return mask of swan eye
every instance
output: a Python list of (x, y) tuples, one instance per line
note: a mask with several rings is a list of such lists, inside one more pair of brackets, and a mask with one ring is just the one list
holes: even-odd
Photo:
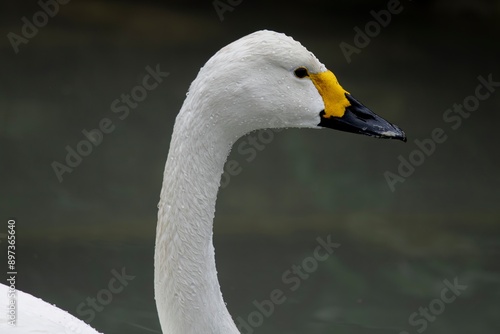
[(302, 79), (308, 76), (309, 76), (309, 74), (307, 68), (303, 67), (298, 67), (294, 72), (295, 76)]

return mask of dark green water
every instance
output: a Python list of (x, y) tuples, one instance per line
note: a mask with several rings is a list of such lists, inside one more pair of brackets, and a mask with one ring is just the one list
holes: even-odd
[[(323, 261), (312, 262), (319, 238), (327, 242), (329, 234), (302, 233), (284, 238), (260, 236), (216, 237), (216, 244), (219, 275), (223, 292), (230, 311), (235, 318), (245, 319), (247, 324), (241, 332), (270, 333), (399, 333), (403, 331), (417, 333), (424, 328), (427, 333), (496, 333), (498, 328), (499, 296), (496, 255), (492, 238), (487, 236), (470, 236), (484, 241), (482, 254), (468, 255), (453, 254), (429, 257), (416, 255), (403, 255), (380, 246), (368, 245), (339, 232), (330, 240), (340, 245)], [(119, 242), (51, 242), (20, 245), (19, 264), (19, 276), (18, 285), (90, 322), (93, 326), (107, 333), (137, 333), (160, 332), (153, 296), (153, 253), (152, 240), (131, 240)], [(129, 277), (123, 289), (108, 299), (109, 282), (114, 276), (112, 269)], [(276, 290), (283, 292), (278, 303), (270, 307), (271, 293)], [(93, 307), (87, 298), (94, 298), (97, 306)], [(457, 286), (456, 293), (445, 281)]]
[[(369, 11), (387, 8), (387, 2), (258, 2), (242, 2), (221, 21), (210, 2), (84, 2), (71, 1), (15, 55), (6, 37), (0, 42), (2, 79), (0, 83), (0, 209), (4, 222), (11, 216), (17, 218), (18, 252), (18, 287), (77, 315), (105, 334), (160, 332), (153, 296), (153, 251), (157, 204), (172, 125), (190, 84), (205, 61), (225, 44), (256, 30), (267, 28), (292, 34), (335, 73), (344, 87), (375, 112), (404, 128), (410, 140), (405, 144), (325, 130), (291, 130), (261, 134), (259, 146), (248, 152), (249, 137), (239, 140), (229, 158), (242, 169), (236, 176), (225, 175), (226, 186), (219, 193), (215, 226), (216, 255), (222, 289), (231, 314), (242, 326), (242, 333), (435, 333), (500, 333), (500, 265), (499, 155), (500, 91), (500, 58), (498, 1), (480, 1), (468, 4), (439, 1), (402, 2), (404, 9), (348, 62), (339, 46), (343, 42), (354, 44), (355, 30), (373, 19)], [(73, 148), (106, 117), (116, 126), (61, 182), (52, 168), (54, 161), (64, 162), (68, 146)], [(111, 108), (112, 102), (142, 82), (148, 68), (158, 65), (170, 75), (122, 120)], [(40, 10), (36, 5), (11, 3), (0, 13), (2, 36), (21, 30), (21, 18)], [(328, 238), (341, 245), (323, 261), (313, 261), (318, 238)], [(107, 301), (109, 282), (123, 269), (132, 279)], [(403, 180), (390, 185), (385, 175), (398, 173), (402, 159), (418, 162)], [(470, 113), (449, 113), (458, 104), (473, 103), (479, 84), (481, 94), (491, 93), (476, 105), (469, 104)], [(93, 312), (86, 299), (99, 297), (107, 303)], [(422, 148), (438, 130), (440, 142)], [(485, 89), (484, 80), (496, 83)]]

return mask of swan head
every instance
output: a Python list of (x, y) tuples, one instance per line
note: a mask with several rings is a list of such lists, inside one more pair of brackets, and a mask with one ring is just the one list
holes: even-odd
[(214, 130), (224, 132), (236, 138), (254, 130), (269, 128), (300, 127), (317, 128), (329, 128), (382, 138), (391, 138), (406, 141), (405, 133), (399, 128), (374, 113), (362, 104), (340, 85), (335, 75), (330, 71), (310, 52), (298, 42), (282, 33), (264, 30), (250, 34), (224, 47), (211, 58), (202, 69), (190, 88), (190, 92), (196, 93), (196, 100), (204, 106), (205, 115), (192, 115), (196, 117), (209, 118), (214, 126), (223, 126)]

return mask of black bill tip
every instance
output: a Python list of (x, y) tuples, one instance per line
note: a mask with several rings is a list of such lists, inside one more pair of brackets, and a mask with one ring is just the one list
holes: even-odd
[(403, 130), (373, 112), (349, 94), (344, 94), (350, 103), (342, 117), (335, 117), (331, 116), (327, 118), (323, 110), (320, 115), (321, 120), (318, 125), (320, 126), (353, 133), (362, 134), (374, 137), (381, 138), (397, 139), (406, 142), (407, 140), (406, 136)]

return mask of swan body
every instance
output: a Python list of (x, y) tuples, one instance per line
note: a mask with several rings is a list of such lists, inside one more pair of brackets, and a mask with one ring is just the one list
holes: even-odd
[[(258, 129), (295, 127), (314, 128), (330, 128), (384, 138), (406, 139), (403, 131), (370, 111), (341, 87), (336, 78), (315, 56), (299, 43), (286, 35), (270, 31), (259, 31), (242, 38), (221, 49), (207, 62), (191, 85), (188, 94), (176, 119), (165, 169), (159, 205), (155, 252), (155, 296), (161, 327), (164, 334), (239, 334), (238, 330), (227, 309), (222, 296), (217, 276), (212, 238), (212, 231), (216, 198), (224, 165), (233, 143), (245, 134)], [(98, 333), (66, 313), (30, 295), (18, 292), (18, 327), (9, 327), (9, 333)], [(0, 333), (7, 333), (2, 318), (5, 314), (0, 314)], [(82, 326), (71, 332), (66, 325)], [(1, 298), (7, 294), (1, 288)]]
[(6, 285), (0, 284), (0, 304), (1, 308), (0, 321), (0, 334), (30, 334), (34, 333), (47, 334), (101, 334), (84, 322), (65, 311), (59, 308), (29, 294), (18, 290), (16, 292), (16, 317), (17, 317), (15, 326), (8, 324), (7, 311), (8, 297), (9, 289)]

